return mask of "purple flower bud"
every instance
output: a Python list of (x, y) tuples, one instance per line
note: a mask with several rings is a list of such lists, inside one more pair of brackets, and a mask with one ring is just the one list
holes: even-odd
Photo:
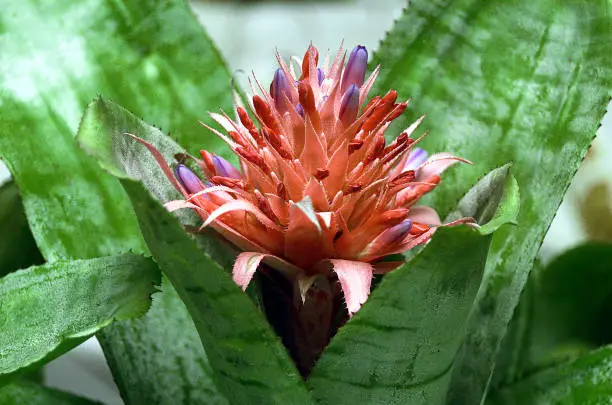
[(275, 102), (276, 108), (282, 113), (287, 111), (287, 106), (286, 97), (290, 97), (290, 90), (288, 82), (283, 70), (279, 68), (275, 72), (273, 80), (270, 87), (270, 91), (271, 95)]
[(359, 88), (353, 83), (348, 89), (343, 96), (340, 107), (339, 114), (339, 118), (343, 125), (347, 127), (354, 122), (357, 117), (358, 112), (359, 108)]
[(178, 181), (182, 184), (186, 191), (190, 194), (194, 194), (204, 189), (204, 186), (198, 177), (186, 166), (182, 164), (178, 164), (175, 169), (175, 175)]
[(321, 85), (321, 84), (325, 78), (325, 74), (321, 68), (317, 68), (317, 72), (318, 84)]
[(376, 242), (382, 246), (388, 246), (393, 245), (400, 242), (407, 236), (410, 231), (412, 227), (412, 221), (408, 219), (399, 224), (392, 227), (386, 230), (378, 237)]
[(428, 157), (428, 153), (422, 149), (417, 147), (412, 150), (409, 154), (405, 165), (402, 171), (404, 172), (410, 170), (415, 170), (422, 164), (426, 161)]
[(296, 105), (296, 109), (299, 115), (303, 118), (304, 116), (304, 110), (301, 104), (299, 103)]
[(223, 158), (217, 155), (213, 155), (212, 161), (217, 175), (220, 176), (232, 178), (241, 179), (242, 177), (241, 173), (229, 162)]
[(359, 45), (353, 49), (349, 57), (349, 59), (346, 65), (342, 79), (341, 91), (344, 92), (350, 86), (354, 84), (360, 87), (364, 82), (367, 65), (368, 55), (367, 49), (363, 46)]

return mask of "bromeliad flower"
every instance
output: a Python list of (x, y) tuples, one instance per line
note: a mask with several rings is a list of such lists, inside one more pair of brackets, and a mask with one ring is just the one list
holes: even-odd
[(153, 146), (141, 140), (154, 154), (170, 180), (186, 199), (166, 203), (168, 210), (187, 208), (195, 210), (204, 221), (202, 228), (210, 226), (241, 250), (233, 269), (233, 280), (245, 290), (262, 261), (280, 272), (295, 285), (303, 298), (317, 277), (339, 280), (349, 314), (354, 314), (367, 299), (374, 273), (388, 271), (398, 264), (380, 261), (387, 256), (406, 251), (427, 242), (441, 222), (434, 209), (415, 205), (423, 195), (433, 190), (440, 182), (440, 175), (447, 167), (463, 159), (442, 153), (428, 157), (425, 151), (415, 147), (419, 140), (412, 137), (424, 117), (420, 118), (389, 144), (384, 138), (389, 124), (405, 111), (409, 102), (397, 102), (397, 92), (392, 90), (365, 103), (379, 70), (378, 66), (366, 81), (367, 49), (361, 45), (353, 49), (346, 64), (344, 53), (341, 48), (331, 66), (318, 66), (318, 50), (311, 45), (303, 57), (300, 76), (277, 55), (279, 65), (268, 92), (255, 80), (260, 95), (254, 95), (249, 109), (258, 125), (251, 119), (248, 110), (238, 104), (235, 108), (236, 119), (220, 114), (211, 114), (228, 135), (206, 126), (228, 144), (240, 161), (240, 170), (221, 157), (204, 150), (197, 161), (207, 179), (203, 181), (182, 163), (173, 172)]

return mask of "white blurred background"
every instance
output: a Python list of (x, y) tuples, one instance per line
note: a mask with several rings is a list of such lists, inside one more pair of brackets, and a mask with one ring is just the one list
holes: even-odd
[[(362, 44), (373, 50), (395, 19), (399, 17), (406, 2), (402, 0), (356, 0), (319, 3), (298, 4), (286, 3), (244, 3), (236, 4), (192, 2), (192, 8), (225, 57), (231, 69), (242, 83), (253, 70), (264, 83), (271, 80), (275, 66), (273, 55), (275, 47), (285, 54), (301, 55), (311, 40), (322, 52), (328, 49), (335, 50), (342, 38), (349, 48), (356, 44)], [(587, 233), (582, 224), (579, 207), (592, 196), (591, 192), (595, 184), (611, 184), (610, 173), (612, 169), (612, 116), (608, 113), (588, 157), (579, 171), (551, 227), (541, 251), (542, 259), (548, 260), (560, 252), (587, 239)], [(48, 385), (96, 399), (110, 405), (122, 404), (97, 341), (93, 338), (82, 345), (49, 364), (45, 371), (45, 380)], [(0, 161), (0, 184), (10, 175)]]

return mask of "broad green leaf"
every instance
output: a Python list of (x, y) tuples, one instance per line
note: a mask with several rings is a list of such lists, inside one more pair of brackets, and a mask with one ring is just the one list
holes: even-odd
[[(129, 200), (117, 181), (106, 174), (77, 147), (73, 140), (83, 109), (98, 93), (114, 99), (148, 120), (166, 129), (193, 154), (202, 146), (222, 153), (219, 140), (197, 124), (207, 111), (217, 111), (220, 105), (228, 111), (231, 107), (230, 75), (219, 54), (184, 2), (179, 0), (152, 2), (141, 0), (120, 3), (91, 0), (84, 2), (39, 3), (28, 1), (8, 2), (0, 15), (0, 152), (20, 189), (26, 214), (40, 250), (47, 260), (87, 258), (117, 254), (132, 249), (137, 252), (146, 252)], [(160, 300), (159, 310), (148, 313), (144, 319), (115, 323), (98, 334), (112, 366), (122, 363), (122, 372), (113, 367), (115, 378), (129, 374), (129, 384), (145, 384), (149, 390), (132, 389), (126, 381), (117, 381), (127, 404), (158, 403), (205, 403), (201, 398), (211, 395), (201, 382), (206, 378), (206, 358), (201, 348), (191, 351), (176, 345), (164, 328), (171, 323), (177, 331), (192, 328), (191, 323), (178, 324), (189, 317), (174, 294), (166, 300)], [(177, 364), (199, 383), (177, 386), (176, 380), (167, 380), (166, 376), (176, 371)], [(165, 318), (173, 310), (181, 311), (170, 321)], [(191, 348), (201, 347), (197, 338), (187, 345)], [(160, 361), (144, 360), (154, 352)], [(194, 338), (197, 334), (192, 330), (183, 336)]]
[(477, 307), (471, 316), (467, 342), (461, 354), (462, 366), (456, 368), (453, 384), (455, 391), (450, 401), (460, 405), (480, 403), (492, 370), (495, 357), (542, 240), (567, 188), (595, 133), (609, 100), (612, 81), (612, 55), (609, 51), (612, 34), (609, 0), (578, 2), (550, 0), (523, 0), (516, 2), (480, 0), (414, 0), (384, 40), (373, 61), (383, 65), (375, 94), (394, 87), (402, 97), (411, 97), (415, 100), (408, 116), (412, 119), (423, 113), (428, 114), (424, 124), (431, 131), (421, 145), (430, 152), (447, 151), (471, 160), (475, 165), (453, 168), (429, 200), (444, 214), (449, 212), (460, 194), (481, 174), (507, 161), (514, 161), (514, 173), (521, 187), (521, 213), (518, 219), (519, 226), (499, 232), (494, 238)]
[(0, 277), (15, 270), (33, 265), (42, 263), (43, 259), (30, 232), (20, 199), (18, 190), (14, 183), (10, 181), (0, 186)]
[(360, 311), (338, 333), (323, 353), (308, 381), (317, 399), (324, 404), (444, 404), (456, 355), (463, 341), (468, 317), (481, 282), (491, 238), (490, 234), (496, 227), (515, 221), (519, 196), (516, 185), (507, 165), (493, 171), (471, 189), (459, 203), (459, 210), (482, 221), (479, 231), (462, 226), (438, 230), (429, 245), (410, 262), (386, 275)]
[(0, 382), (6, 382), (10, 375), (39, 365), (52, 359), (76, 346), (114, 320), (127, 319), (142, 316), (149, 307), (151, 294), (155, 291), (154, 284), (159, 284), (160, 273), (152, 260), (139, 255), (125, 254), (123, 255), (86, 260), (60, 261), (13, 272), (0, 280)]
[[(167, 279), (162, 279), (162, 293), (153, 294), (153, 302), (146, 316), (122, 323), (120, 327), (108, 327), (104, 329), (104, 338), (100, 342), (123, 397), (127, 403), (138, 404), (165, 404), (172, 405), (177, 403), (211, 405), (224, 405), (228, 402), (219, 392), (212, 379), (213, 374), (193, 322), (185, 306)], [(160, 372), (166, 373), (156, 378), (142, 378), (147, 375), (153, 376)], [(163, 380), (163, 387), (158, 386)]]
[(155, 259), (174, 286), (191, 314), (215, 374), (217, 385), (232, 403), (253, 403), (280, 404), (295, 403), (306, 404), (311, 402), (310, 395), (306, 390), (299, 374), (277, 336), (273, 332), (265, 319), (250, 300), (233, 281), (228, 273), (197, 247), (196, 242), (189, 237), (176, 219), (154, 200), (140, 183), (124, 179), (122, 183), (133, 203), (143, 235)]
[(607, 346), (577, 359), (563, 364), (534, 374), (495, 393), (487, 400), (487, 404), (496, 405), (510, 405), (519, 404), (542, 405), (554, 404), (561, 405), (599, 405), (609, 404), (612, 397), (612, 346)]
[(75, 395), (44, 387), (36, 383), (28, 381), (19, 381), (0, 388), (0, 403), (3, 405), (25, 405), (23, 404), (33, 405), (102, 405), (98, 402), (95, 402)]
[(527, 288), (512, 322), (508, 337), (504, 342), (500, 355), (503, 359), (496, 368), (496, 379), (503, 383), (512, 382), (531, 371), (584, 353), (604, 344), (612, 343), (612, 328), (609, 322), (609, 314), (612, 303), (612, 243), (589, 243), (570, 250), (560, 255), (544, 268), (536, 266), (531, 275)]

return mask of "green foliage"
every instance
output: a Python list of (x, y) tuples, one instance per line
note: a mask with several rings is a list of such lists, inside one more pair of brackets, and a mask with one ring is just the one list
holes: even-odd
[[(19, 187), (28, 220), (39, 248), (47, 260), (87, 258), (117, 254), (132, 249), (137, 252), (146, 252), (130, 203), (117, 181), (106, 174), (74, 144), (74, 137), (83, 108), (98, 94), (114, 99), (147, 119), (175, 132), (175, 137), (194, 154), (202, 145), (223, 153), (220, 140), (207, 134), (197, 122), (207, 112), (230, 107), (232, 98), (229, 73), (218, 52), (183, 1), (171, 0), (163, 2), (133, 1), (125, 3), (99, 2), (46, 3), (10, 2), (0, 14), (0, 123), (0, 153)], [(143, 319), (115, 323), (98, 334), (124, 399), (129, 404), (190, 402), (200, 404), (208, 403), (213, 385), (208, 381), (207, 360), (185, 308), (175, 294), (161, 299)], [(177, 368), (189, 374), (188, 382), (167, 376), (176, 374)]]
[(491, 374), (496, 354), (542, 240), (566, 189), (585, 154), (605, 111), (612, 79), (612, 55), (608, 50), (612, 32), (609, 0), (579, 2), (548, 0), (512, 2), (467, 0), (417, 0), (412, 2), (382, 43), (373, 60), (382, 64), (380, 79), (375, 86), (377, 90), (397, 89), (402, 97), (414, 97), (413, 108), (408, 115), (412, 119), (423, 113), (427, 114), (426, 125), (431, 131), (422, 146), (431, 152), (448, 151), (476, 162), (473, 166), (453, 171), (443, 179), (443, 186), (431, 194), (431, 202), (443, 213), (449, 212), (460, 194), (482, 173), (507, 161), (514, 161), (514, 173), (521, 187), (521, 210), (517, 226), (498, 233), (494, 238), (477, 306), (471, 317), (467, 343), (461, 354), (461, 367), (456, 367), (451, 402), (458, 404), (479, 403)]
[(84, 398), (44, 387), (35, 383), (27, 381), (19, 381), (0, 388), (0, 403), (4, 405), (22, 405), (26, 404), (31, 405), (102, 405), (98, 402), (95, 402)]
[(504, 388), (487, 400), (487, 404), (496, 405), (512, 405), (517, 404), (546, 405), (550, 404), (567, 405), (581, 404), (588, 405), (600, 405), (609, 404), (612, 393), (612, 347), (607, 346), (574, 360), (546, 370), (531, 375), (517, 383)]
[(583, 245), (563, 253), (542, 270), (533, 274), (534, 294), (538, 298), (533, 303), (531, 322), (532, 322), (529, 355), (531, 362), (540, 363), (545, 352), (564, 351), (564, 346), (587, 344), (595, 347), (612, 342), (612, 326), (609, 322), (609, 314), (612, 307), (612, 243), (592, 243)]
[(154, 284), (159, 284), (159, 271), (153, 261), (142, 256), (127, 254), (118, 256), (86, 260), (60, 261), (14, 272), (0, 279), (0, 301), (2, 308), (0, 319), (0, 382), (6, 382), (9, 375), (48, 361), (79, 344), (115, 319), (119, 320), (142, 316), (150, 305), (150, 296), (154, 291)]
[(494, 169), (469, 190), (459, 202), (456, 209), (446, 218), (445, 223), (467, 217), (472, 218), (479, 224), (478, 230), (481, 235), (488, 235), (494, 232), (506, 223), (516, 224), (516, 219), (519, 214), (520, 196), (517, 181), (510, 172), (511, 164), (507, 164), (497, 169)]
[(352, 320), (342, 328), (322, 356), (308, 381), (321, 403), (334, 404), (371, 403), (444, 404), (456, 354), (463, 341), (467, 319), (481, 282), (492, 232), (502, 224), (515, 222), (519, 197), (515, 182), (507, 165), (493, 171), (469, 191), (459, 204), (460, 217), (467, 215), (480, 219), (481, 226), (477, 231), (463, 226), (438, 230), (431, 243), (413, 260), (387, 275)]
[(43, 259), (40, 254), (30, 231), (23, 209), (20, 199), (18, 190), (14, 183), (10, 181), (0, 186), (0, 277), (15, 270), (33, 265), (42, 263)]
[[(162, 280), (162, 293), (155, 293), (151, 307), (145, 316), (126, 322), (115, 323), (104, 329), (104, 338), (100, 342), (117, 384), (125, 401), (134, 404), (173, 404), (178, 403), (216, 405), (227, 405), (227, 400), (219, 392), (213, 380), (213, 373), (192, 320), (185, 306), (165, 276)], [(155, 373), (165, 373), (159, 376)]]
[(533, 371), (584, 354), (595, 348), (612, 342), (612, 329), (609, 323), (609, 314), (612, 307), (612, 245), (608, 243), (589, 243), (570, 250), (560, 255), (545, 267), (537, 266), (532, 273), (529, 282), (512, 321), (510, 329), (502, 347), (496, 368), (496, 378), (495, 385), (509, 385)]

